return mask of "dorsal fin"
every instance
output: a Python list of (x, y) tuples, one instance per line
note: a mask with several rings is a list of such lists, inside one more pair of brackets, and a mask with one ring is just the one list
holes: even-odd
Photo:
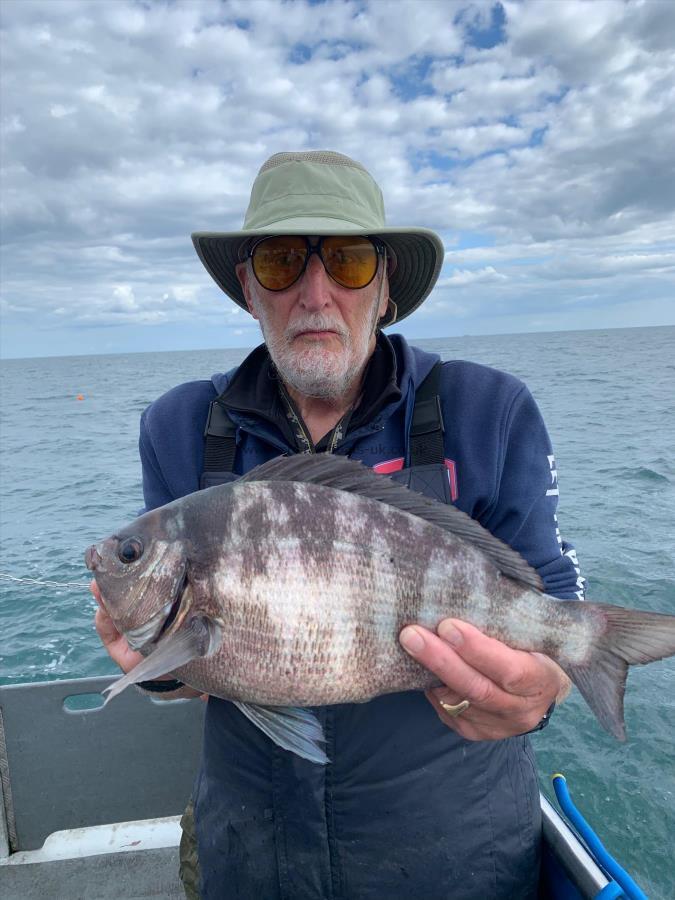
[(478, 522), (456, 507), (433, 500), (396, 483), (359, 462), (340, 455), (322, 454), (299, 454), (289, 457), (278, 457), (259, 466), (242, 476), (237, 483), (255, 481), (288, 481), (309, 483), (357, 494), (397, 508), (420, 518), (457, 536), (478, 548), (491, 560), (501, 573), (539, 591), (544, 591), (544, 585), (538, 573), (513, 549), (493, 535)]

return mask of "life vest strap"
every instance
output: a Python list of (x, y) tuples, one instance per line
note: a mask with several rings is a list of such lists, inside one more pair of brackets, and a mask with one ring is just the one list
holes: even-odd
[(204, 462), (202, 482), (208, 473), (229, 473), (233, 472), (236, 450), (236, 426), (217, 397), (210, 405), (204, 435), (205, 442), (204, 451)]
[(410, 437), (410, 467), (437, 463), (444, 464), (444, 426), (439, 391), (440, 384), (441, 362), (437, 361), (416, 392), (414, 409)]

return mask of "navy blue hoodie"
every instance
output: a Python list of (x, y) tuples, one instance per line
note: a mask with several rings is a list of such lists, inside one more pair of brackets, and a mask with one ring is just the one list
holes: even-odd
[[(212, 697), (207, 708), (201, 769), (196, 782), (195, 807), (203, 897), (305, 900), (392, 898), (524, 898), (536, 896), (540, 835), (540, 816), (536, 773), (528, 738), (467, 742), (443, 725), (422, 693), (413, 692), (386, 696), (362, 705), (340, 705), (319, 709), (327, 740), (328, 767), (316, 766), (276, 747), (229, 703)], [(538, 408), (523, 382), (498, 370), (464, 361), (449, 361), (442, 365), (440, 396), (445, 427), (443, 473), (446, 497), (523, 555), (540, 572), (548, 592), (562, 599), (583, 598), (583, 584), (573, 549), (562, 541), (556, 522), (557, 476), (550, 442)], [(221, 395), (237, 428), (236, 474), (282, 453), (296, 453), (264, 364), (265, 351), (259, 347), (236, 371), (174, 388), (150, 406), (142, 416), (140, 443), (146, 508), (151, 509), (198, 489), (204, 458), (203, 434), (210, 401)], [(379, 348), (391, 356), (391, 381), (371, 416), (356, 422), (335, 449), (385, 473), (404, 470), (410, 465), (408, 440), (416, 390), (438, 359), (396, 336), (379, 339)]]

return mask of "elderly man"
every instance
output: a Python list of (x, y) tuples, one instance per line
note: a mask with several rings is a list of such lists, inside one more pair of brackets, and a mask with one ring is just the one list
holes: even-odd
[[(146, 508), (151, 509), (205, 486), (229, 481), (278, 454), (326, 452), (348, 455), (435, 498), (456, 504), (521, 553), (539, 571), (549, 592), (563, 599), (580, 596), (581, 585), (572, 550), (562, 543), (556, 526), (553, 457), (546, 430), (531, 395), (517, 378), (462, 360), (440, 364), (437, 356), (409, 346), (400, 335), (385, 337), (382, 328), (414, 312), (432, 289), (444, 258), (441, 240), (427, 229), (386, 227), (380, 190), (361, 164), (334, 152), (277, 153), (263, 165), (255, 181), (243, 231), (232, 233), (198, 233), (192, 237), (202, 262), (225, 293), (259, 321), (265, 341), (233, 372), (174, 388), (150, 406), (142, 417), (140, 443)], [(463, 622), (447, 620), (433, 633), (413, 624), (401, 632), (402, 647), (444, 683), (426, 696), (414, 692), (384, 696), (366, 704), (327, 707), (317, 711), (327, 739), (328, 766), (318, 766), (276, 746), (227, 701), (211, 697), (207, 706), (202, 763), (195, 787), (194, 806), (202, 898), (313, 898), (528, 898), (537, 893), (540, 826), (537, 780), (527, 733), (542, 726), (567, 685), (566, 676), (547, 657), (512, 650)], [(96, 624), (111, 655), (127, 671), (138, 660), (101, 609)], [(163, 697), (188, 696), (191, 690), (168, 678), (145, 686)]]

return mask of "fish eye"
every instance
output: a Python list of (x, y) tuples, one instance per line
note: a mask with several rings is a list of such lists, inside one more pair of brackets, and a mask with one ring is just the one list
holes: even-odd
[(132, 537), (121, 542), (118, 548), (118, 557), (122, 563), (129, 564), (139, 560), (143, 554), (144, 550), (142, 541), (136, 537)]

